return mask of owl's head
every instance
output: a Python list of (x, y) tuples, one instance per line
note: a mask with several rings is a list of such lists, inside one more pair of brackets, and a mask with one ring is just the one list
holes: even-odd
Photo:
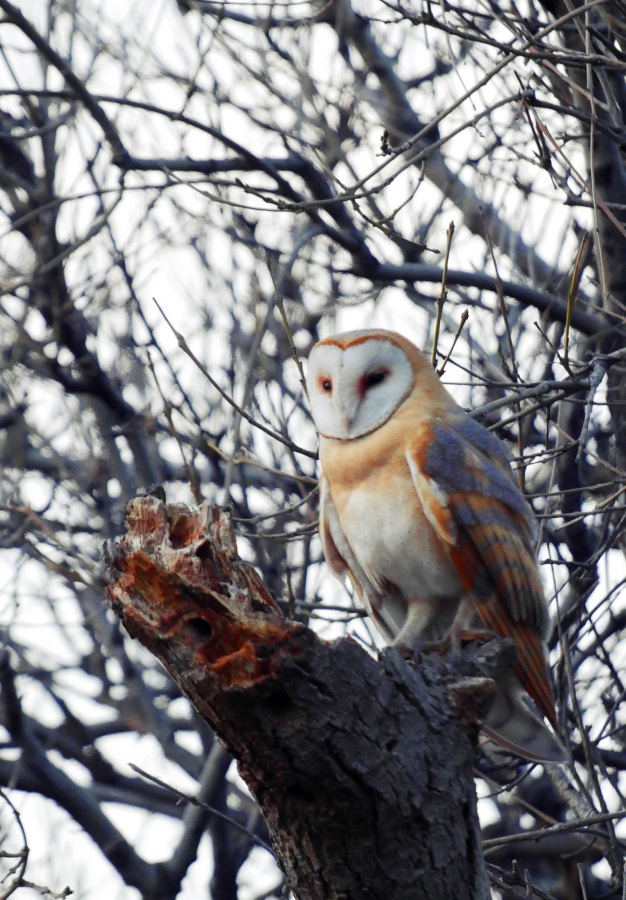
[(308, 363), (307, 384), (313, 420), (320, 435), (341, 440), (350, 440), (364, 436), (382, 426), (394, 413), (412, 391), (419, 371), (429, 364), (419, 350), (401, 335), (390, 331), (365, 330), (348, 332), (324, 339), (315, 345), (310, 354)]

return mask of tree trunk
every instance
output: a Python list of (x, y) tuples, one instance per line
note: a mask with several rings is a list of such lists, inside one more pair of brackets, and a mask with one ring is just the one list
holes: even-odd
[(350, 638), (327, 644), (303, 626), (282, 617), (253, 568), (239, 559), (228, 512), (204, 503), (199, 510), (164, 503), (159, 495), (134, 498), (127, 508), (126, 536), (106, 552), (115, 580), (108, 590), (111, 605), (130, 633), (155, 654), (237, 761), (240, 772), (259, 803), (269, 827), (275, 852), (298, 900), (338, 898), (408, 900), (455, 897), (459, 900), (488, 900), (489, 887), (481, 849), (473, 774), (475, 726), (463, 724), (448, 700), (460, 696), (444, 663), (432, 657), (410, 665), (391, 649), (376, 660)]

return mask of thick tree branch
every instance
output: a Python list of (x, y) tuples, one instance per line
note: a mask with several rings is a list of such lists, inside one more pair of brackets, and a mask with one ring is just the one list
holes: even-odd
[(480, 847), (472, 769), (474, 749), (469, 735), (447, 701), (451, 681), (445, 666), (428, 659), (417, 668), (407, 665), (395, 651), (386, 651), (378, 662), (350, 639), (325, 644), (310, 630), (281, 616), (253, 568), (238, 558), (229, 513), (205, 503), (199, 510), (164, 503), (158, 495), (136, 498), (128, 505), (125, 538), (108, 550), (108, 562), (117, 579), (107, 592), (113, 608), (128, 630), (157, 656), (238, 762), (240, 773), (254, 793), (267, 820), (275, 849), (295, 896), (312, 900), (345, 897), (427, 898), (451, 896), (476, 900), (490, 896)]

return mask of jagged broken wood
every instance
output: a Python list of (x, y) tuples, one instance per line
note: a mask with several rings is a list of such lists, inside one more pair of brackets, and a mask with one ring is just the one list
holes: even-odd
[(453, 896), (459, 900), (486, 900), (490, 895), (480, 844), (472, 766), (474, 753), (473, 738), (449, 704), (450, 678), (440, 660), (426, 658), (411, 667), (394, 650), (385, 651), (377, 661), (351, 639), (326, 643), (301, 624), (283, 617), (253, 567), (239, 558), (229, 512), (206, 503), (193, 510), (181, 504), (166, 505), (162, 494), (135, 497), (128, 505), (125, 537), (107, 549), (107, 561), (114, 579), (107, 592), (112, 607), (132, 636), (148, 648), (160, 661), (235, 758), (266, 819), (277, 857), (298, 900), (386, 898), (400, 900)]

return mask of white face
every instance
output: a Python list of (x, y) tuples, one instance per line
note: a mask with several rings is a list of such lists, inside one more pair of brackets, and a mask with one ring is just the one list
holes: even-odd
[(372, 337), (344, 349), (332, 344), (316, 345), (311, 352), (308, 363), (307, 384), (312, 415), (318, 432), (325, 437), (348, 440), (364, 436), (384, 424), (401, 404), (412, 388), (414, 379), (411, 365), (404, 351), (384, 337)]

